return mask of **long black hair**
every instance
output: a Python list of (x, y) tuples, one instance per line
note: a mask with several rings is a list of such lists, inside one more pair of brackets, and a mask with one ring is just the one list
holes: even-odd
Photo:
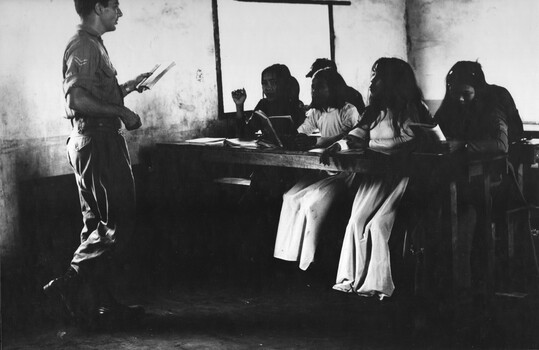
[(414, 122), (426, 122), (430, 123), (430, 116), (423, 102), (423, 95), (417, 83), (414, 72), (408, 63), (397, 58), (381, 57), (373, 65), (371, 70), (372, 74), (371, 85), (378, 80), (381, 86), (378, 92), (369, 94), (369, 103), (358, 125), (365, 128), (374, 124), (383, 110), (388, 109), (392, 110), (393, 116), (392, 125), (397, 135), (400, 135), (400, 130), (405, 121), (409, 119)]
[(477, 112), (481, 111), (485, 108), (484, 104), (484, 100), (487, 84), (483, 70), (479, 62), (467, 61), (459, 61), (453, 65), (446, 76), (446, 91), (442, 102), (439, 109), (440, 112), (448, 112), (458, 110), (461, 108), (460, 104), (451, 96), (451, 90), (455, 88), (459, 85), (468, 85), (474, 88), (475, 92), (475, 96), (470, 105), (470, 112)]
[(277, 81), (277, 98), (272, 102), (264, 98), (259, 103), (257, 106), (266, 113), (278, 113), (272, 115), (278, 115), (291, 114), (296, 129), (302, 123), (305, 118), (305, 114), (302, 108), (303, 104), (299, 99), (300, 87), (297, 79), (292, 76), (288, 67), (284, 64), (276, 63), (264, 69), (261, 74), (261, 82), (265, 74), (273, 74)]
[[(346, 103), (344, 95), (344, 91), (346, 87), (346, 84), (343, 78), (335, 69), (328, 68), (317, 70), (312, 79), (320, 79), (325, 81), (328, 87), (329, 93), (329, 97), (328, 106), (338, 109), (341, 109)], [(317, 102), (313, 100), (309, 106), (318, 110), (322, 110), (324, 106), (320, 106)]]
[(261, 76), (261, 81), (262, 81), (264, 74), (271, 73), (275, 75), (277, 81), (278, 89), (278, 94), (279, 98), (287, 99), (290, 95), (290, 91), (291, 87), (290, 86), (292, 77), (289, 68), (283, 64), (277, 63), (267, 67), (262, 71)]
[[(490, 134), (495, 132), (493, 124), (485, 120), (490, 112), (496, 105), (496, 101), (491, 101), (493, 97), (489, 97), (487, 86), (489, 86), (485, 79), (485, 76), (480, 63), (472, 61), (457, 61), (448, 72), (445, 79), (446, 91), (442, 102), (436, 114), (435, 118), (442, 127), (447, 136), (463, 138), (471, 133), (477, 136)], [(468, 85), (474, 88), (475, 92), (473, 100), (465, 107), (459, 103), (457, 99), (452, 96), (452, 90), (460, 85)]]

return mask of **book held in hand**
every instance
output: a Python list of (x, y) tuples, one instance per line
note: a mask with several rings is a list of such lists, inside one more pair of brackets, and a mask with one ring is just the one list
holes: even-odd
[(171, 68), (175, 66), (175, 62), (173, 61), (167, 65), (163, 64), (158, 64), (150, 71), (151, 75), (145, 79), (140, 82), (136, 87), (136, 89), (150, 89), (168, 72)]

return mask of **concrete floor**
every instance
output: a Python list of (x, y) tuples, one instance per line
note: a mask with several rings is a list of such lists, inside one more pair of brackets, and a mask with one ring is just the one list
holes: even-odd
[[(258, 222), (255, 227), (265, 227), (265, 233), (250, 237), (236, 225), (229, 210), (191, 206), (189, 210), (180, 207), (170, 211), (154, 209), (150, 219), (139, 223), (134, 243), (142, 249), (134, 253), (136, 260), (126, 272), (119, 293), (124, 301), (144, 305), (148, 314), (140, 321), (133, 324), (96, 331), (80, 329), (55, 317), (54, 306), (40, 294), (41, 279), (48, 278), (36, 268), (28, 280), (7, 280), (4, 275), (2, 282), (11, 295), (2, 294), (2, 349), (460, 349), (475, 348), (538, 349), (539, 343), (539, 296), (514, 297), (496, 296), (482, 315), (470, 304), (457, 300), (455, 304), (440, 303), (436, 298), (429, 303), (413, 295), (409, 275), (396, 278), (396, 293), (390, 298), (381, 300), (333, 291), (334, 269), (316, 267), (302, 273), (296, 265), (279, 262), (271, 257), (273, 237), (267, 232), (274, 232), (275, 214), (269, 215), (266, 224)], [(265, 257), (255, 264), (248, 256)], [(63, 253), (68, 257), (71, 252), (67, 247)], [(64, 257), (58, 266), (65, 264)], [(334, 262), (322, 266), (334, 266)]]
[(299, 287), (278, 290), (276, 284), (261, 291), (246, 287), (241, 288), (230, 286), (197, 284), (189, 286), (173, 287), (137, 301), (146, 305), (147, 315), (140, 323), (114, 329), (88, 332), (57, 322), (5, 339), (5, 349), (250, 349), (258, 348), (269, 349), (345, 349), (368, 348), (410, 348), (425, 347), (433, 342), (439, 345), (450, 344), (450, 334), (442, 335), (445, 339), (436, 337), (432, 334), (420, 336), (414, 333), (410, 318), (403, 305), (393, 301), (379, 301), (322, 289), (321, 286)]
[(539, 299), (531, 296), (524, 298), (497, 297), (488, 318), (482, 323), (465, 327), (458, 322), (452, 322), (444, 313), (426, 314), (427, 310), (421, 302), (410, 295), (396, 293), (392, 298), (381, 300), (357, 296), (334, 291), (320, 279), (290, 270), (279, 269), (279, 273), (270, 273), (263, 283), (254, 285), (241, 278), (233, 280), (226, 274), (212, 276), (212, 280), (202, 277), (169, 286), (161, 285), (154, 290), (130, 288), (131, 292), (123, 300), (144, 305), (148, 314), (137, 323), (96, 331), (86, 331), (53, 318), (36, 324), (30, 328), (3, 334), (3, 349), (263, 349), (446, 349), (487, 348), (530, 349), (539, 347), (539, 335), (536, 331), (539, 322)]

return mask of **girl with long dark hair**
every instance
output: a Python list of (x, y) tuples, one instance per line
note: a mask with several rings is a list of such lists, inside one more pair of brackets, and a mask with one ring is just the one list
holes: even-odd
[[(353, 292), (363, 295), (377, 295), (381, 298), (392, 295), (395, 287), (391, 275), (389, 249), (388, 243), (400, 200), (410, 179), (401, 175), (392, 173), (381, 175), (365, 175), (361, 177), (358, 189), (352, 206), (352, 210), (343, 241), (334, 289), (345, 292)], [(345, 137), (328, 148), (321, 156), (321, 162), (328, 163), (329, 156), (341, 150), (352, 148), (358, 149), (375, 148), (389, 149), (400, 147), (413, 141), (414, 135), (408, 124), (414, 122), (430, 122), (430, 115), (424, 103), (412, 69), (406, 61), (396, 58), (380, 58), (372, 66), (369, 103), (359, 124)], [(371, 241), (370, 252), (368, 242)]]
[[(305, 176), (283, 195), (283, 201), (273, 256), (279, 259), (290, 261), (299, 261), (299, 267), (303, 270), (307, 269), (313, 260), (321, 229), (329, 211), (339, 197), (346, 193), (352, 184), (353, 173), (341, 173), (333, 174), (323, 171), (312, 172)], [(298, 129), (298, 136), (296, 140), (301, 148), (315, 147), (323, 147), (341, 138), (357, 124), (359, 117), (356, 107), (346, 102), (342, 93), (345, 85), (343, 78), (334, 69), (323, 69), (316, 72), (312, 81), (312, 99), (311, 108), (306, 114), (306, 120)], [(317, 129), (320, 131), (321, 137), (308, 136)]]
[(478, 62), (468, 61), (459, 61), (451, 68), (446, 77), (446, 92), (441, 105), (435, 115), (435, 119), (439, 124), (446, 137), (460, 140), (465, 142), (466, 147), (469, 152), (484, 153), (507, 153), (511, 142), (517, 141), (522, 137), (523, 129), (522, 122), (511, 94), (503, 87), (487, 83), (481, 66)]

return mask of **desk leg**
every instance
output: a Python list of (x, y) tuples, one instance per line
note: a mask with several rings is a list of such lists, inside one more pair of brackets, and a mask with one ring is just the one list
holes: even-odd
[(457, 185), (455, 181), (452, 181), (449, 186), (449, 220), (452, 242), (451, 252), (453, 284), (453, 291), (455, 298), (464, 290), (468, 289), (470, 286), (469, 259), (467, 246), (469, 239), (465, 236), (465, 232), (459, 228), (457, 196)]
[(485, 173), (483, 179), (483, 210), (484, 218), (482, 223), (484, 226), (483, 231), (485, 242), (486, 255), (485, 268), (486, 275), (485, 292), (489, 295), (493, 292), (494, 284), (494, 267), (495, 251), (493, 234), (492, 211), (492, 200), (490, 191), (491, 189), (491, 178), (488, 169), (484, 169)]
[(524, 167), (524, 163), (523, 165), (522, 163), (518, 165), (516, 172), (517, 180), (520, 191), (524, 193), (524, 174), (525, 170)]

